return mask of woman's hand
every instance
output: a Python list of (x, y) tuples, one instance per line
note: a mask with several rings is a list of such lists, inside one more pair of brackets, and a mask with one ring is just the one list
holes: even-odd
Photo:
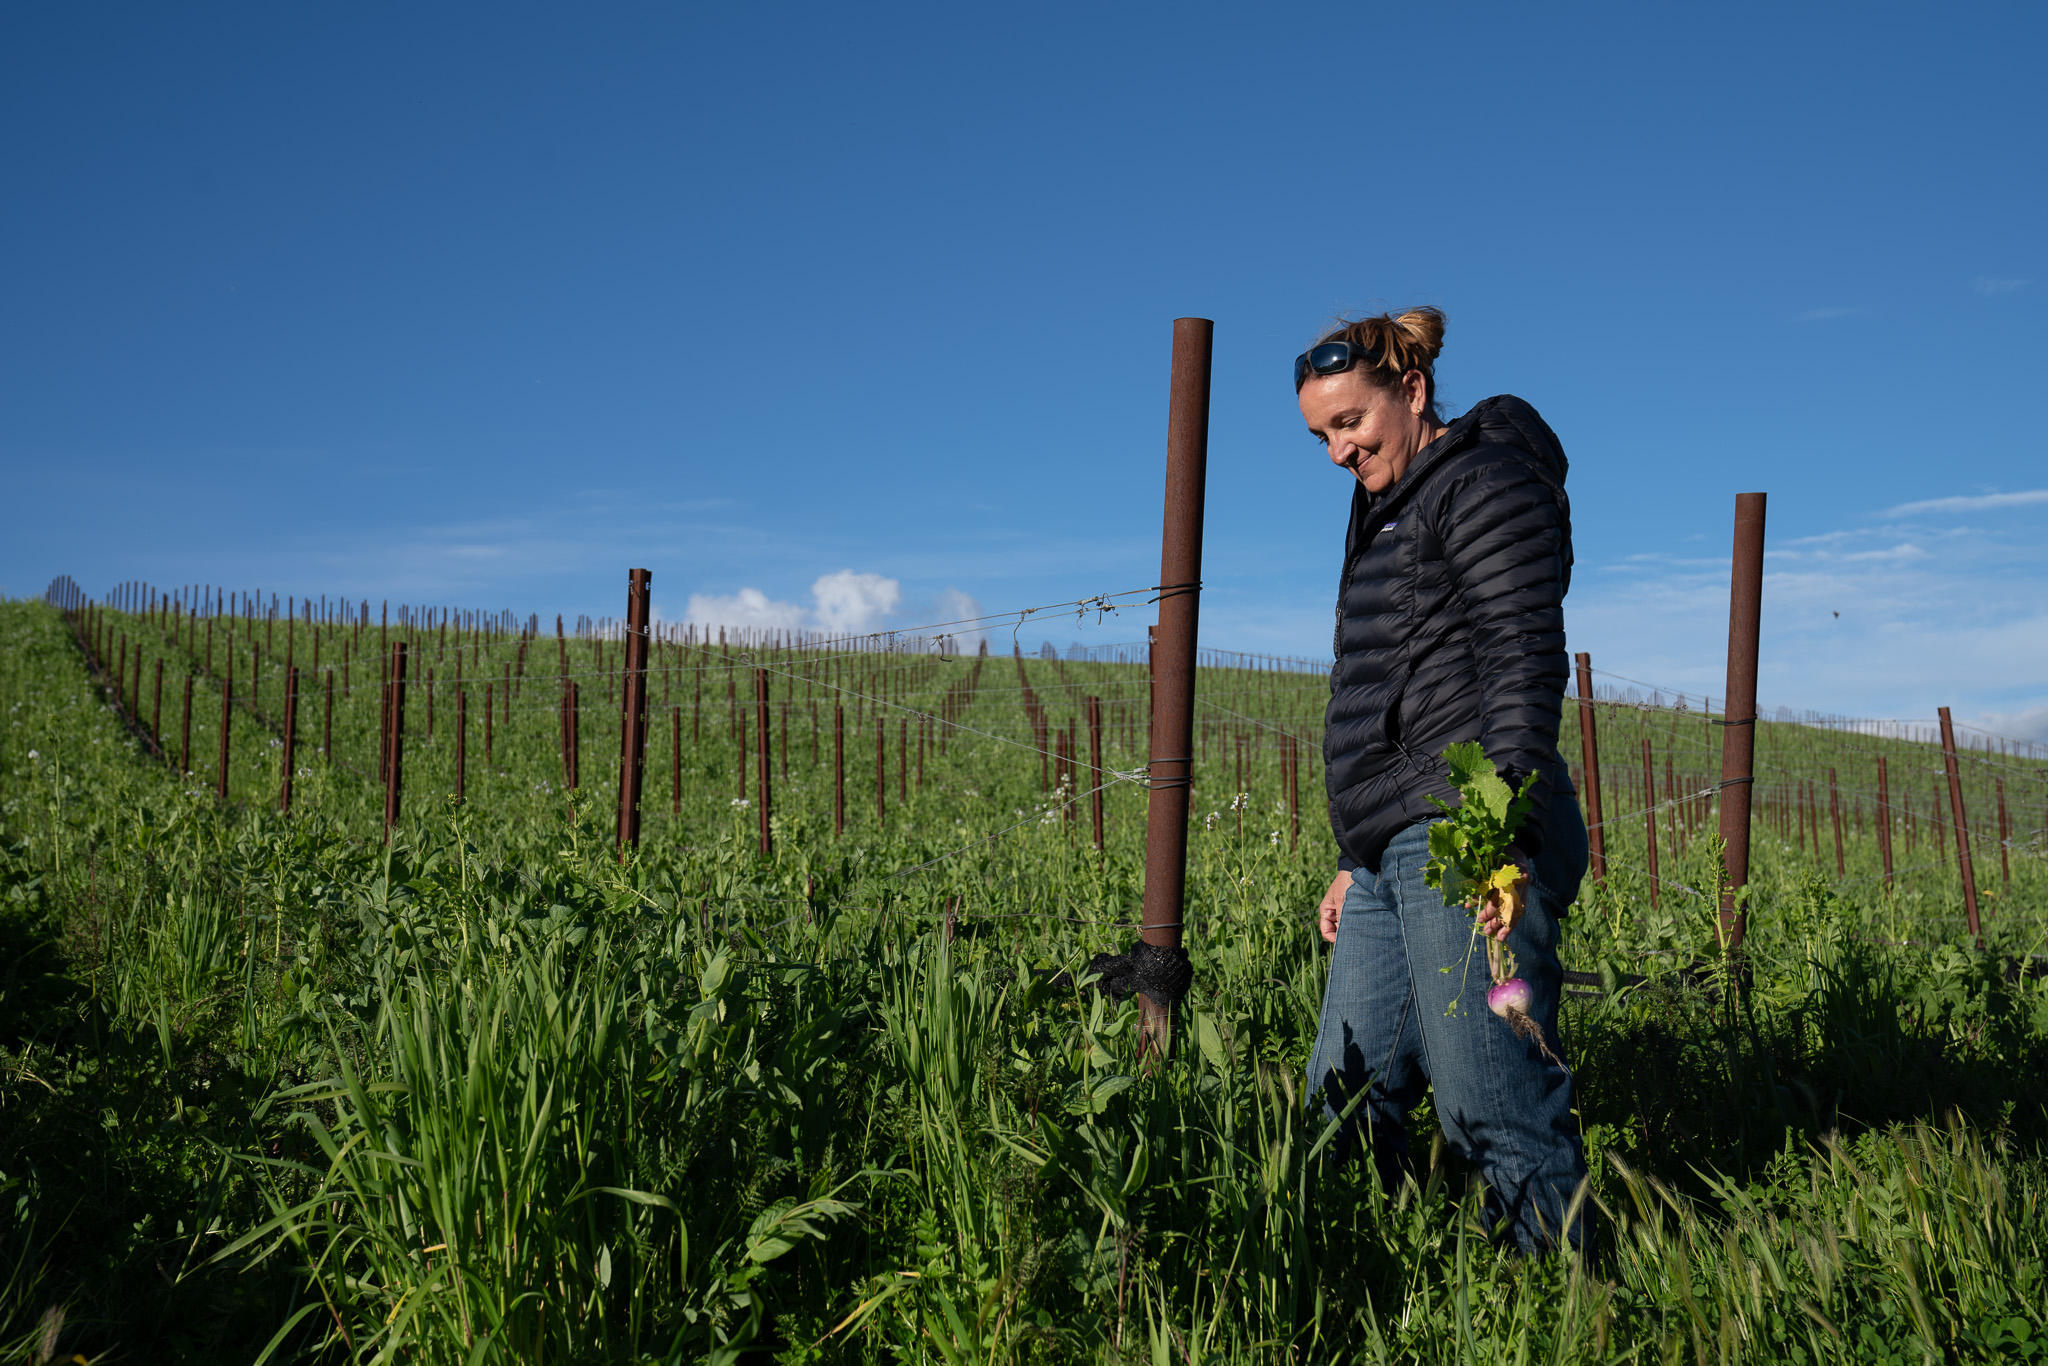
[(1478, 918), (1478, 927), (1481, 935), (1504, 943), (1526, 909), (1531, 866), (1526, 855), (1511, 845), (1507, 852), (1507, 860), (1520, 870), (1521, 875), (1506, 892), (1489, 891), (1482, 900)]
[(1352, 884), (1351, 874), (1347, 871), (1340, 871), (1334, 879), (1319, 906), (1320, 935), (1327, 941), (1334, 943), (1337, 937), (1344, 898)]

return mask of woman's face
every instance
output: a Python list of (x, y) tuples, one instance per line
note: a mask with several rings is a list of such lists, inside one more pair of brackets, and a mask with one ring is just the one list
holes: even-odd
[(1331, 463), (1349, 471), (1369, 492), (1378, 493), (1400, 480), (1416, 453), (1444, 430), (1431, 419), (1425, 382), (1419, 371), (1408, 371), (1396, 387), (1381, 389), (1369, 383), (1359, 368), (1332, 375), (1311, 377), (1299, 393), (1299, 407), (1310, 432), (1326, 446)]

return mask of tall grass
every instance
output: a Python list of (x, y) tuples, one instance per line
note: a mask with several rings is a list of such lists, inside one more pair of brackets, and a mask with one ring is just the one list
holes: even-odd
[[(1957, 936), (1946, 910), (1891, 934), (1900, 898), (1845, 887), (1765, 841), (1753, 901), (1753, 978), (1733, 992), (1679, 970), (1713, 944), (1709, 908), (1674, 895), (1652, 916), (1623, 866), (1567, 922), (1567, 965), (1607, 974), (1616, 991), (1570, 1002), (1563, 1023), (1589, 1149), (1599, 1249), (1584, 1260), (1523, 1260), (1498, 1252), (1471, 1173), (1416, 1115), (1417, 1176), (1390, 1193), (1332, 1155), (1301, 1088), (1324, 966), (1306, 917), (1328, 876), (1327, 835), (1310, 826), (1291, 851), (1267, 754), (1245, 801), (1201, 787), (1189, 875), (1197, 983), (1166, 1066), (1139, 1058), (1134, 1011), (1076, 983), (1090, 954), (1124, 941), (1142, 870), (1138, 801), (1118, 792), (1102, 855), (1040, 787), (1037, 757), (962, 735), (909, 799), (889, 813), (830, 836), (828, 775), (794, 744), (772, 860), (755, 853), (751, 811), (732, 807), (730, 740), (707, 722), (681, 818), (655, 810), (640, 854), (616, 860), (595, 742), (585, 745), (586, 791), (562, 793), (545, 732), (509, 739), (465, 807), (445, 802), (422, 763), (404, 827), (384, 844), (369, 783), (315, 762), (290, 820), (254, 800), (226, 807), (148, 762), (86, 683), (54, 615), (0, 607), (0, 824), (6, 970), (0, 1134), (0, 1344), (18, 1356), (342, 1361), (2024, 1361), (2048, 1349), (2041, 1287), (2048, 996)], [(2022, 860), (1998, 914), (1999, 948), (2039, 943), (2041, 870)], [(988, 672), (973, 724), (1017, 734), (1021, 718)], [(1671, 875), (1709, 886), (1711, 848), (1695, 841)], [(948, 941), (939, 913), (959, 897), (960, 934)]]

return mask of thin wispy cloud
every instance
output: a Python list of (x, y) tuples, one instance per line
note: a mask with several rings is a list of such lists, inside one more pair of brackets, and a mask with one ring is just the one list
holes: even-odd
[(1901, 517), (1944, 512), (1972, 512), (2048, 504), (2048, 489), (2031, 490), (1979, 495), (1964, 495), (1911, 502), (1891, 508), (1881, 515), (1893, 517)]
[(1856, 307), (1830, 306), (1811, 309), (1794, 316), (1793, 321), (1803, 323), (1835, 320), (1864, 314), (1868, 312), (1867, 308)]
[(1972, 292), (1982, 296), (1996, 296), (2014, 293), (2031, 285), (2033, 281), (2027, 278), (1978, 276), (1971, 281)]
[(1963, 723), (1969, 727), (2014, 739), (2032, 741), (2048, 741), (2048, 704), (2014, 712), (1983, 712), (1967, 717)]
[[(2039, 738), (2048, 703), (2048, 548), (2031, 530), (2039, 514), (1965, 527), (1923, 523), (1912, 535), (1873, 535), (1868, 527), (1847, 526), (1778, 542), (1766, 552), (1760, 690), (1764, 704), (1883, 718), (1926, 718), (1944, 704), (1988, 730), (2017, 738)], [(1676, 689), (1719, 695), (1724, 687), (1729, 581), (1726, 559), (1672, 555), (1612, 562), (1581, 576), (1565, 609), (1571, 649), (1591, 651), (1597, 667)], [(2046, 490), (1933, 499), (1891, 510), (1893, 515), (1957, 513), (2048, 504)]]

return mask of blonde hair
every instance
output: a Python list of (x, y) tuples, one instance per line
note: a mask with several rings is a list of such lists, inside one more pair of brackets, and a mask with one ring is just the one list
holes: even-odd
[(1446, 321), (1441, 309), (1424, 305), (1395, 314), (1383, 313), (1353, 320), (1340, 318), (1335, 327), (1317, 340), (1316, 345), (1342, 340), (1380, 357), (1374, 365), (1358, 367), (1358, 372), (1370, 383), (1383, 389), (1395, 387), (1408, 371), (1419, 371), (1424, 378), (1427, 403), (1433, 420), (1443, 421), (1436, 407), (1436, 390), (1433, 366), (1442, 349)]

